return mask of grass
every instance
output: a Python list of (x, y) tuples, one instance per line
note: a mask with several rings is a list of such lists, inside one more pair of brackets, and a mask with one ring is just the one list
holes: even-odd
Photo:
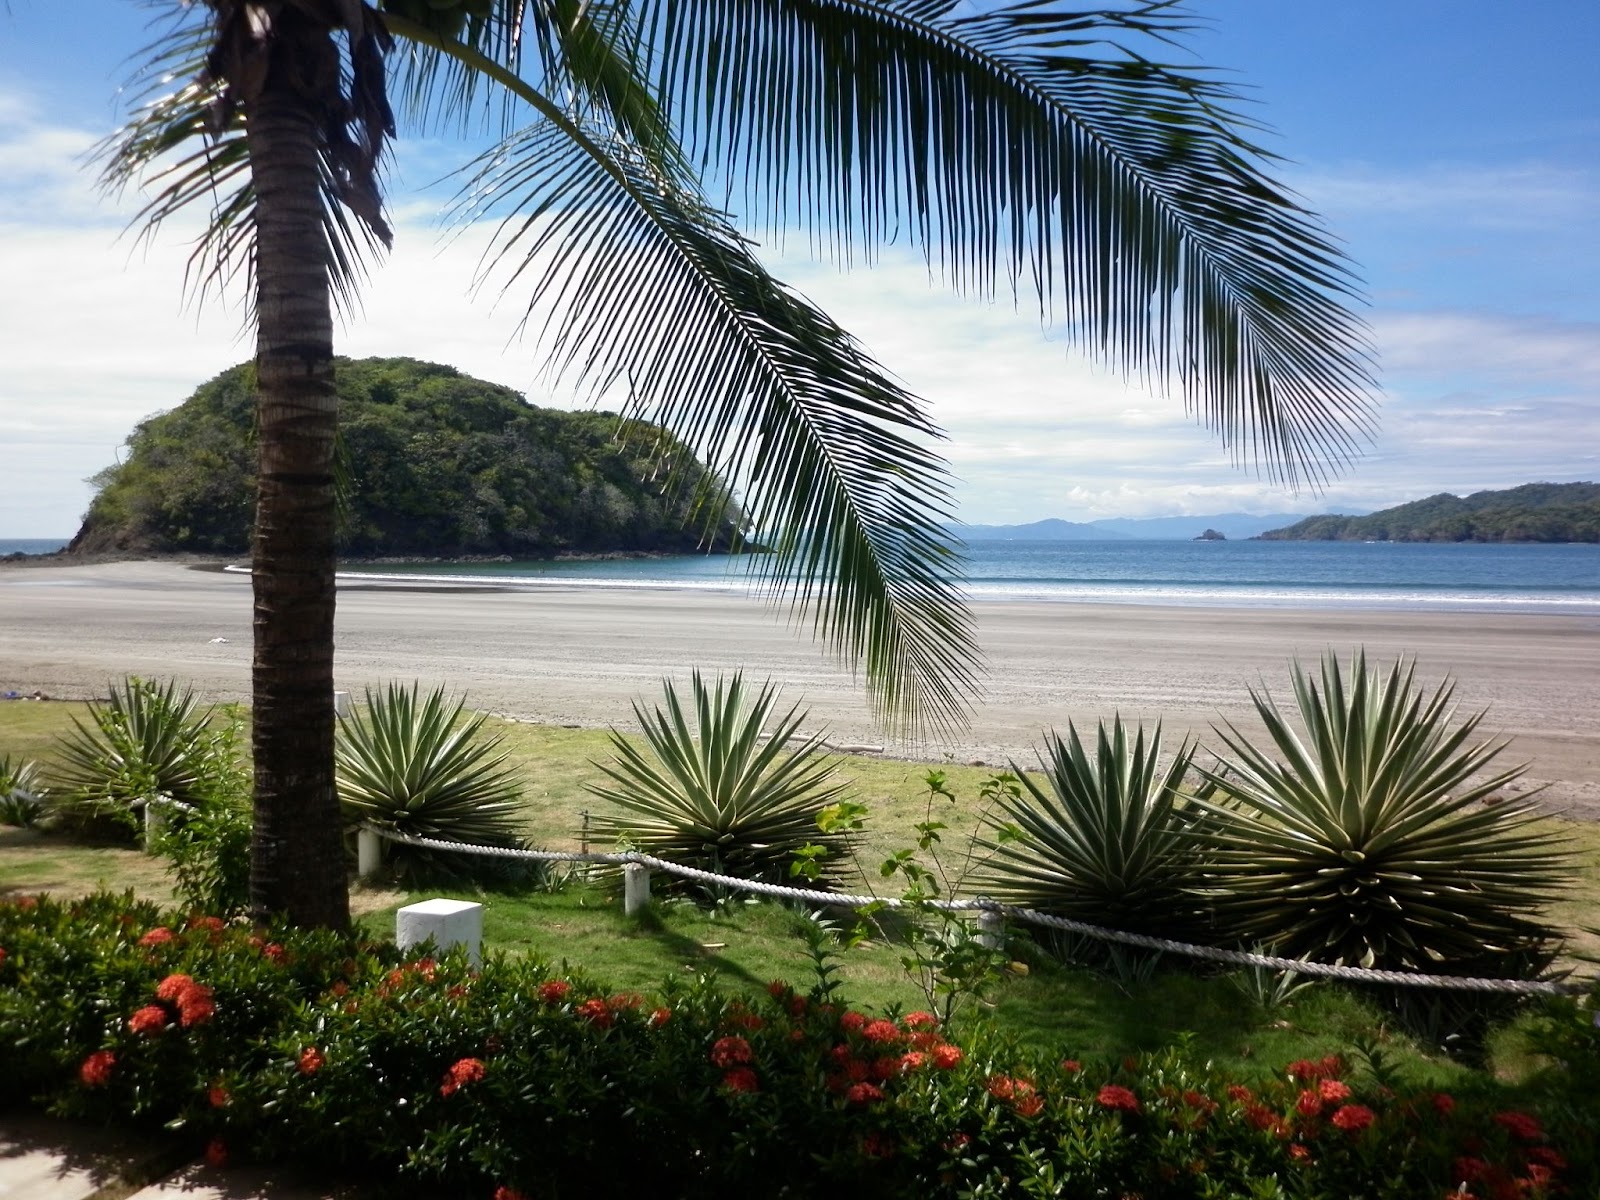
[[(1243, 1076), (1274, 1070), (1292, 1058), (1344, 1051), (1364, 1037), (1377, 1036), (1420, 1079), (1447, 1086), (1463, 1068), (1426, 1055), (1386, 1027), (1384, 1016), (1358, 995), (1336, 987), (1311, 988), (1286, 1009), (1264, 1012), (1229, 979), (1168, 970), (1120, 985), (1102, 975), (1063, 965), (1023, 945), (1028, 974), (1008, 976), (991, 998), (993, 1019), (1024, 1041), (1083, 1058), (1147, 1052), (1191, 1036), (1195, 1053)], [(780, 905), (731, 903), (710, 911), (685, 902), (659, 901), (641, 918), (626, 918), (613, 892), (581, 884), (553, 892), (495, 893), (486, 906), (486, 941), (491, 947), (571, 962), (620, 988), (646, 990), (668, 976), (711, 971), (728, 987), (755, 990), (777, 977), (807, 988), (813, 976), (800, 926), (807, 918)], [(604, 804), (584, 789), (602, 776), (593, 763), (611, 755), (605, 732), (492, 721), (526, 784), (522, 830), (537, 845), (577, 849), (583, 809)], [(31, 831), (0, 830), (0, 893), (41, 890), (70, 894), (112, 887), (165, 903), (174, 899), (162, 864), (134, 849), (80, 844)], [(928, 764), (846, 757), (841, 762), (872, 815), (859, 860), (870, 865), (911, 841), (911, 825), (924, 817)], [(1569, 930), (1571, 952), (1600, 955), (1600, 932), (1586, 930), (1600, 910), (1600, 825), (1559, 822), (1575, 856), (1577, 878), (1553, 916)], [(921, 1006), (924, 1000), (900, 970), (898, 950), (871, 944), (845, 957), (840, 976), (851, 1002), (875, 1008)], [(55, 743), (85, 704), (14, 702), (0, 705), (0, 752), (50, 763)], [(979, 786), (996, 767), (942, 764), (958, 802), (938, 815), (951, 826), (950, 845), (961, 845), (975, 822)], [(380, 934), (393, 930), (393, 910), (423, 896), (358, 886), (351, 905)], [(1496, 1058), (1518, 1072), (1515, 1031), (1498, 1039)], [(426, 895), (475, 896), (447, 889)]]
[[(1379, 1045), (1418, 1086), (1457, 1087), (1471, 1072), (1456, 1062), (1424, 1053), (1409, 1039), (1389, 1027), (1383, 1014), (1360, 996), (1339, 987), (1312, 987), (1288, 1006), (1263, 1011), (1227, 976), (1199, 977), (1184, 971), (1160, 971), (1145, 980), (1120, 984), (1089, 970), (1060, 965), (1024, 943), (1017, 952), (1027, 959), (1027, 974), (1005, 973), (979, 1010), (1019, 1041), (1054, 1055), (1090, 1060), (1152, 1053), (1183, 1039), (1193, 1054), (1246, 1081), (1263, 1079), (1294, 1059), (1344, 1052), (1367, 1040)], [(804, 991), (815, 981), (801, 928), (808, 917), (775, 903), (737, 903), (708, 910), (685, 901), (657, 902), (637, 917), (624, 916), (614, 891), (579, 883), (555, 891), (512, 894), (451, 888), (408, 893), (361, 919), (377, 935), (388, 935), (398, 906), (439, 895), (485, 902), (484, 943), (499, 952), (534, 955), (572, 967), (622, 990), (652, 991), (670, 976), (713, 975), (726, 991), (756, 993), (778, 978)], [(926, 1001), (901, 970), (896, 947), (870, 942), (840, 956), (838, 976), (847, 1002), (871, 1010), (921, 1008)]]

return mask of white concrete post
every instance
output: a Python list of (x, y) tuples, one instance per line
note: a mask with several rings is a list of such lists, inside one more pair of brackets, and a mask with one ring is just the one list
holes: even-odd
[(162, 833), (165, 827), (167, 814), (163, 811), (165, 806), (152, 797), (146, 799), (143, 808), (144, 849), (147, 854), (155, 854)]
[(350, 691), (335, 690), (333, 694), (335, 716), (341, 718), (350, 716), (351, 706)]
[(977, 942), (990, 951), (1003, 949), (1005, 942), (1005, 918), (1002, 912), (991, 909), (981, 909), (977, 921), (978, 927)]
[(624, 870), (624, 902), (625, 914), (630, 916), (635, 915), (647, 907), (650, 901), (650, 870), (640, 863), (628, 863)]
[(376, 873), (382, 865), (382, 842), (376, 830), (366, 825), (361, 825), (357, 830), (358, 878), (366, 878)]
[(440, 952), (447, 951), (457, 945), (465, 945), (470, 962), (475, 966), (481, 963), (483, 906), (478, 903), (438, 898), (403, 907), (396, 913), (396, 945), (403, 950), (431, 939)]

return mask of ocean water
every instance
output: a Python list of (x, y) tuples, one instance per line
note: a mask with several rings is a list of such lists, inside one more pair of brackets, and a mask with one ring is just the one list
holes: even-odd
[[(1084, 542), (987, 542), (967, 547), (967, 592), (974, 602), (1124, 603), (1202, 606), (1295, 607), (1568, 613), (1600, 616), (1600, 544), (1518, 545), (1133, 540)], [(344, 567), (352, 575), (414, 579), (419, 576), (503, 586), (627, 589), (745, 590), (749, 587), (742, 559), (695, 557), (574, 562), (389, 564)]]
[(14, 553), (35, 554), (46, 554), (64, 548), (70, 539), (65, 538), (45, 539), (10, 539), (0, 538), (0, 557)]

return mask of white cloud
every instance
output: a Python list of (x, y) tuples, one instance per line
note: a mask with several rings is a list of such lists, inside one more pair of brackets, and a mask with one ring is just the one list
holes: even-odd
[[(1227, 452), (1186, 413), (1180, 399), (1160, 397), (1088, 363), (1040, 325), (1036, 309), (946, 297), (914, 256), (891, 250), (879, 264), (846, 274), (790, 256), (773, 256), (778, 274), (823, 305), (913, 390), (926, 397), (944, 428), (964, 519), (981, 522), (1246, 510), (1268, 512), (1380, 507), (1443, 490), (1461, 491), (1528, 481), (1600, 477), (1600, 326), (1570, 318), (1474, 311), (1376, 311), (1371, 315), (1387, 392), (1382, 431), (1372, 453), (1322, 494), (1291, 495), (1229, 464)], [(179, 226), (146, 249), (116, 237), (134, 202), (99, 203), (78, 158), (95, 134), (50, 126), (16, 98), (0, 91), (0, 356), (0, 536), (70, 534), (90, 495), (82, 480), (109, 463), (136, 421), (178, 402), (203, 380), (251, 354), (237, 308), (185, 311), (180, 300), (187, 246)], [(467, 299), (486, 230), (443, 240), (428, 202), (396, 197), (397, 249), (365, 290), (365, 308), (337, 338), (341, 354), (408, 354), (440, 361), (524, 391), (538, 403), (571, 403), (542, 385), (532, 347), (514, 340), (522, 308), (514, 296), (496, 306)], [(1468, 184), (1429, 191), (1426, 171), (1408, 192), (1346, 186), (1350, 204), (1471, 203)], [(1565, 205), (1558, 178), (1541, 205)], [(407, 162), (433, 162), (426, 146)]]

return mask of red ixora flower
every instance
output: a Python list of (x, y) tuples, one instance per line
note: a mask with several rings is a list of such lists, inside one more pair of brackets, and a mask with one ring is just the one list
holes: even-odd
[(723, 1085), (731, 1091), (743, 1093), (754, 1093), (760, 1090), (759, 1079), (755, 1072), (748, 1067), (739, 1066), (727, 1071), (723, 1078)]
[(869, 1082), (859, 1082), (850, 1086), (846, 1091), (845, 1095), (848, 1102), (860, 1105), (865, 1105), (884, 1099), (884, 1094), (881, 1089)]
[(930, 1012), (918, 1010), (907, 1014), (902, 1019), (902, 1023), (907, 1029), (912, 1030), (936, 1027), (938, 1023), (938, 1018)]
[(208, 1103), (214, 1108), (222, 1108), (228, 1106), (231, 1102), (231, 1094), (225, 1086), (218, 1084), (209, 1088), (207, 1094)]
[(297, 1059), (297, 1068), (300, 1073), (307, 1076), (314, 1075), (323, 1067), (325, 1060), (323, 1055), (319, 1049), (313, 1046), (309, 1046), (302, 1049)]
[(1315, 1117), (1322, 1112), (1323, 1100), (1317, 1091), (1306, 1089), (1299, 1093), (1296, 1103), (1296, 1110), (1304, 1117)]
[(1349, 1099), (1352, 1093), (1350, 1087), (1343, 1082), (1335, 1079), (1322, 1079), (1318, 1086), (1318, 1092), (1322, 1100), (1331, 1103), (1340, 1102)]
[(1452, 1113), (1456, 1105), (1454, 1097), (1446, 1093), (1436, 1093), (1432, 1099), (1433, 1108), (1441, 1115), (1447, 1116)]
[(1010, 1101), (1016, 1093), (1016, 1081), (1005, 1075), (993, 1075), (986, 1080), (986, 1090), (997, 1099), (1004, 1101)]
[(212, 989), (205, 985), (193, 983), (178, 997), (177, 1004), (180, 1016), (180, 1023), (185, 1029), (203, 1023), (213, 1017), (216, 1008)]
[(788, 984), (781, 980), (776, 979), (769, 982), (767, 989), (769, 995), (776, 999), (780, 999), (786, 996), (789, 990)]
[(450, 1067), (445, 1074), (440, 1089), (440, 1094), (445, 1097), (449, 1097), (465, 1085), (483, 1080), (486, 1073), (486, 1067), (482, 1060), (470, 1057), (459, 1060)]
[(1071, 1059), (1063, 1059), (1060, 1064), (1060, 1069), (1065, 1073), (1070, 1075), (1079, 1073), (1082, 1069), (1082, 1065), (1079, 1060)]
[(575, 1010), (576, 1015), (589, 1021), (600, 1029), (611, 1028), (615, 1021), (614, 1013), (604, 998), (593, 997), (580, 1003)]
[(213, 916), (203, 916), (197, 915), (190, 918), (187, 923), (188, 927), (192, 929), (202, 929), (212, 933), (221, 933), (226, 927), (226, 923), (220, 918)]
[(1288, 1151), (1289, 1155), (1292, 1161), (1303, 1163), (1309, 1163), (1311, 1159), (1311, 1154), (1308, 1148), (1302, 1144), (1298, 1143), (1290, 1144)]
[(493, 1194), (493, 1200), (530, 1200), (527, 1196), (519, 1190), (505, 1186), (498, 1186)]
[(175, 973), (167, 976), (158, 985), (155, 993), (157, 998), (164, 1001), (175, 1003), (179, 1002), (184, 994), (196, 986), (195, 980), (187, 974)]
[(541, 1001), (546, 1004), (551, 1005), (559, 1004), (567, 996), (571, 989), (571, 984), (564, 980), (551, 980), (539, 985), (538, 994)]
[(928, 1060), (927, 1055), (920, 1051), (913, 1050), (907, 1052), (900, 1057), (899, 1063), (901, 1072), (910, 1072), (918, 1070), (925, 1066)]
[(1357, 1133), (1371, 1125), (1376, 1118), (1376, 1114), (1368, 1107), (1357, 1104), (1342, 1106), (1332, 1114), (1331, 1121), (1334, 1126), (1348, 1133)]
[(672, 1016), (672, 1010), (667, 1007), (657, 1007), (651, 1013), (648, 1019), (648, 1024), (653, 1028), (660, 1028), (669, 1022)]
[(168, 1023), (168, 1015), (165, 1009), (157, 1005), (147, 1005), (134, 1012), (128, 1021), (128, 1027), (133, 1033), (145, 1036), (153, 1036), (161, 1032)]
[(716, 1066), (723, 1069), (752, 1062), (753, 1054), (748, 1040), (738, 1036), (727, 1036), (717, 1040), (713, 1045), (710, 1052), (710, 1060)]
[(840, 1017), (840, 1025), (846, 1032), (854, 1032), (859, 1031), (867, 1024), (867, 1019), (863, 1014), (853, 1011), (847, 1011)]
[(101, 1050), (89, 1054), (80, 1067), (80, 1079), (87, 1087), (101, 1087), (109, 1082), (116, 1062), (115, 1054), (108, 1050)]
[(1517, 1111), (1507, 1111), (1495, 1115), (1494, 1121), (1518, 1138), (1527, 1141), (1535, 1141), (1543, 1136), (1542, 1127), (1538, 1119), (1531, 1115)]
[(1140, 1103), (1135, 1093), (1129, 1089), (1119, 1085), (1109, 1084), (1102, 1087), (1097, 1094), (1096, 1101), (1104, 1108), (1137, 1113), (1140, 1109)]
[(139, 939), (138, 945), (152, 947), (162, 945), (174, 940), (174, 935), (171, 930), (165, 927), (158, 927), (151, 930)]
[(891, 1157), (894, 1153), (894, 1144), (886, 1135), (873, 1131), (866, 1134), (862, 1141), (862, 1153), (870, 1158), (883, 1159)]
[(223, 1168), (227, 1166), (229, 1161), (229, 1154), (226, 1144), (222, 1138), (215, 1137), (210, 1140), (205, 1148), (204, 1157), (207, 1164), (214, 1168)]
[(1030, 1119), (1038, 1115), (1044, 1107), (1044, 1099), (1037, 1093), (1030, 1088), (1026, 1094), (1019, 1092), (1013, 1102), (1012, 1108), (1019, 1116)]
[(901, 1035), (901, 1031), (893, 1022), (881, 1019), (868, 1022), (862, 1029), (862, 1035), (866, 1040), (876, 1043), (890, 1043), (898, 1041)]
[(948, 1070), (952, 1069), (961, 1062), (964, 1056), (960, 1048), (950, 1043), (939, 1043), (931, 1049), (931, 1058), (934, 1066), (942, 1070)]

